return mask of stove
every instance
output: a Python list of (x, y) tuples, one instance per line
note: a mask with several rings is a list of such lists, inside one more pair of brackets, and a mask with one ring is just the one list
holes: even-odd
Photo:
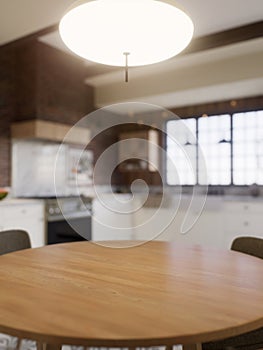
[(46, 198), (45, 204), (46, 212), (46, 216), (48, 221), (53, 221), (65, 218), (71, 218), (87, 216), (91, 216), (92, 212), (92, 201), (90, 198), (80, 197), (53, 197), (51, 198)]
[(87, 240), (91, 240), (92, 232), (91, 233), (92, 210), (92, 202), (91, 198), (81, 197), (52, 197), (50, 198), (45, 198), (45, 204), (47, 227), (47, 243), (52, 244), (70, 242)]

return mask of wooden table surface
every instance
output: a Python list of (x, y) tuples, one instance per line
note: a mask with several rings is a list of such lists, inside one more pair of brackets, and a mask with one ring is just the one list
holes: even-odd
[(219, 339), (249, 331), (263, 326), (263, 261), (237, 252), (208, 249), (197, 246), (188, 247), (166, 242), (152, 242), (133, 248), (119, 249), (107, 248), (88, 242), (75, 243), (55, 245), (8, 254), (0, 257), (0, 332), (55, 344), (79, 344), (93, 346), (139, 346), (187, 344)]

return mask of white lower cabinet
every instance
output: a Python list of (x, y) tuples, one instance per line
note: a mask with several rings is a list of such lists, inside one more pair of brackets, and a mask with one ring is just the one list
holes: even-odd
[[(218, 211), (212, 210), (206, 208), (199, 214), (195, 213), (192, 219), (193, 225), (189, 231), (184, 233), (185, 234), (180, 234), (180, 241), (190, 244), (200, 244), (209, 247), (213, 247), (222, 248), (223, 244), (222, 229), (220, 223), (220, 219), (218, 213)], [(182, 215), (184, 216), (187, 214), (185, 213)]]
[(263, 237), (263, 202), (258, 201), (252, 202), (233, 201), (229, 202), (226, 202), (222, 219), (224, 230), (223, 229), (224, 245), (230, 247), (232, 242), (236, 237), (241, 236), (250, 236)]
[(147, 208), (142, 207), (138, 210), (134, 212), (133, 225), (134, 223), (134, 235), (136, 240), (148, 241), (153, 240), (173, 240), (173, 233), (171, 232), (176, 232), (175, 226), (178, 222), (178, 218), (174, 210), (169, 209)]
[(192, 244), (200, 244), (208, 246), (221, 247), (223, 238), (221, 232), (219, 219), (217, 211), (204, 210), (201, 214), (193, 212), (189, 212), (182, 210), (177, 211), (170, 209), (162, 209), (157, 214), (155, 209), (146, 208), (141, 210), (140, 215), (137, 214), (136, 223), (138, 225), (136, 229), (136, 239), (153, 239), (165, 241), (175, 241), (179, 243)]
[(44, 203), (41, 201), (25, 201), (21, 200), (21, 202), (18, 200), (8, 200), (5, 202), (3, 201), (0, 206), (0, 231), (6, 230), (17, 229), (21, 229), (27, 231), (30, 237), (32, 247), (34, 248), (44, 246), (46, 241), (45, 236)]
[[(174, 241), (185, 244), (199, 244), (205, 246), (225, 249), (229, 249), (235, 237), (247, 235), (252, 236), (263, 237), (263, 200), (254, 200), (251, 198), (245, 201), (241, 201), (237, 199), (229, 200), (223, 197), (208, 196), (204, 209), (201, 213), (193, 208), (192, 210), (188, 210), (187, 206), (177, 209), (177, 207), (170, 205), (162, 209), (147, 207), (143, 207), (136, 208), (137, 203), (133, 203), (133, 211), (129, 214), (122, 214), (110, 209), (97, 200), (94, 201), (95, 217), (93, 221), (93, 240), (132, 239), (141, 240), (145, 241), (155, 239), (155, 240)], [(107, 195), (106, 203), (113, 203), (111, 195)], [(120, 195), (116, 194), (115, 196), (120, 196), (120, 201), (125, 200), (125, 195)], [(125, 204), (119, 204), (122, 209), (125, 208)], [(188, 198), (185, 199), (188, 204)]]
[(92, 234), (92, 241), (117, 240), (129, 240), (134, 239), (133, 232), (133, 226), (132, 203), (130, 202), (131, 196), (127, 195), (115, 194), (117, 195), (109, 194), (102, 194), (97, 198), (93, 200)]

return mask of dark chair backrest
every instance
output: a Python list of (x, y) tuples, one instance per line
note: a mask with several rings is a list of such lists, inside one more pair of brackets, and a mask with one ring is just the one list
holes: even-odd
[(263, 240), (262, 238), (252, 237), (242, 236), (244, 237), (239, 237), (234, 240), (231, 247), (231, 250), (237, 251), (263, 259)]
[(0, 234), (0, 255), (20, 250), (31, 248), (31, 244), (29, 236), (27, 232), (23, 230), (10, 230), (6, 231), (1, 231)]

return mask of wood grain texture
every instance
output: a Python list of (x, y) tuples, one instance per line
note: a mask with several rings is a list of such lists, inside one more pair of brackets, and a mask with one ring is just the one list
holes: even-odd
[(261, 38), (263, 35), (263, 20), (258, 22), (250, 23), (246, 25), (229, 29), (227, 30), (214, 33), (195, 38), (191, 42), (189, 46), (182, 52), (183, 56), (185, 54), (194, 53), (202, 51), (216, 48), (225, 46), (258, 38)]
[(166, 242), (151, 242), (132, 248), (120, 249), (106, 248), (88, 241), (50, 246), (8, 254), (0, 257), (0, 332), (54, 344), (80, 344), (90, 346), (138, 346), (190, 344), (228, 337), (252, 330), (263, 326), (263, 265), (262, 260), (236, 252), (207, 249), (197, 246), (188, 247)]

